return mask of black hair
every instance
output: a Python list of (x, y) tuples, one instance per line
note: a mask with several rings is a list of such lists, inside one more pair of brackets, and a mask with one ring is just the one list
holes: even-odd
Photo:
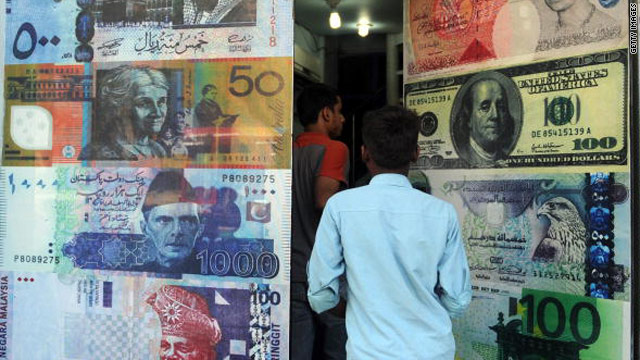
[(393, 170), (400, 169), (408, 165), (412, 161), (412, 157), (416, 151), (419, 127), (419, 120), (416, 113), (398, 106), (387, 106), (380, 109), (369, 112), (364, 116), (362, 131), (362, 139), (373, 161), (380, 167)]
[(202, 89), (202, 95), (205, 96), (209, 91), (213, 89), (217, 89), (217, 87), (215, 85), (211, 84), (206, 84)]
[(300, 122), (304, 126), (316, 123), (317, 122), (318, 114), (326, 107), (333, 108), (338, 102), (338, 93), (336, 89), (324, 84), (313, 84), (306, 87), (302, 92), (298, 98), (296, 104)]

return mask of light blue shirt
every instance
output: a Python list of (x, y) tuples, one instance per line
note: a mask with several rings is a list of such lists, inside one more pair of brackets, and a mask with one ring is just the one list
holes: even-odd
[(469, 305), (471, 294), (469, 270), (456, 213), (452, 205), (413, 188), (405, 176), (397, 174), (379, 174), (372, 179), (370, 185), (340, 192), (330, 198), (323, 212), (309, 264), (309, 285), (308, 296), (311, 307), (319, 313), (335, 307), (339, 299), (339, 277), (346, 272), (347, 288), (346, 326), (348, 335), (347, 358), (360, 360), (405, 359), (453, 359), (455, 350), (450, 317), (460, 316)]

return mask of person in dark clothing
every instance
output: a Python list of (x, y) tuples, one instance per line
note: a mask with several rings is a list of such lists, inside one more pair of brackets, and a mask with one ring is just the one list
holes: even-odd
[[(315, 234), (323, 208), (330, 197), (347, 186), (347, 177), (349, 169), (349, 153), (346, 145), (333, 139), (340, 136), (345, 119), (341, 112), (342, 108), (342, 101), (335, 90), (325, 85), (312, 85), (303, 90), (297, 101), (297, 111), (305, 131), (295, 139), (293, 153), (293, 188), (292, 233), (291, 322), (290, 359), (295, 360), (310, 360), (314, 354), (322, 353), (322, 359), (345, 359), (346, 332), (344, 320), (344, 301), (331, 311), (320, 314), (313, 313), (306, 297), (307, 281), (306, 267), (315, 241)], [(314, 343), (319, 346), (314, 349)]]

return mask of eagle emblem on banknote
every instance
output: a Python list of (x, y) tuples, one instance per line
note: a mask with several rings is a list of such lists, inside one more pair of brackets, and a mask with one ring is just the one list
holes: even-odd
[(544, 237), (537, 247), (533, 255), (533, 261), (539, 261), (569, 263), (583, 263), (585, 259), (586, 243), (585, 241), (587, 233), (586, 227), (575, 205), (565, 197), (555, 197), (544, 202), (537, 212), (538, 217), (545, 217), (549, 220), (550, 225)]

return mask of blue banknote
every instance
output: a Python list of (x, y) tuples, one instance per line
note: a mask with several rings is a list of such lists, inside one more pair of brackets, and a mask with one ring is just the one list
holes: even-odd
[(170, 276), (203, 275), (249, 281), (253, 279), (280, 281), (288, 281), (289, 253), (290, 170), (157, 169), (151, 168), (84, 168), (62, 167), (40, 168), (0, 168), (0, 227), (7, 236), (1, 238), (0, 269), (68, 273), (76, 269), (88, 269), (155, 273)]

